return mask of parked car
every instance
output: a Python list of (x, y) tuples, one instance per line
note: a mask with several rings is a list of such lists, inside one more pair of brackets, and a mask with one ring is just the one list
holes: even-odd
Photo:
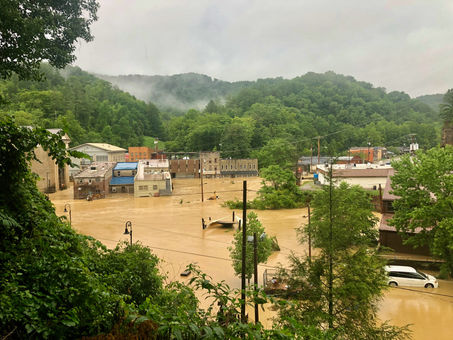
[(389, 265), (384, 267), (389, 276), (388, 283), (391, 287), (403, 286), (419, 287), (432, 288), (438, 288), (438, 281), (434, 276), (420, 272), (413, 268), (414, 267), (404, 266)]

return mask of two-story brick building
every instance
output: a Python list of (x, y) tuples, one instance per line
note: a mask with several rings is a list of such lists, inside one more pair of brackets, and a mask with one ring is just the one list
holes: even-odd
[(93, 162), (89, 167), (78, 174), (74, 176), (74, 199), (85, 199), (96, 196), (96, 198), (105, 198), (107, 193), (109, 193), (109, 186), (112, 175), (112, 170), (116, 163), (102, 162)]
[(258, 159), (220, 159), (220, 172), (221, 176), (232, 176), (237, 177), (258, 176)]
[(203, 168), (203, 176), (207, 178), (212, 178), (221, 176), (220, 175), (220, 152), (219, 152), (213, 151), (215, 152), (201, 152), (200, 155), (200, 163)]
[(183, 159), (170, 159), (170, 173), (172, 178), (200, 178), (200, 159), (191, 159), (185, 158)]

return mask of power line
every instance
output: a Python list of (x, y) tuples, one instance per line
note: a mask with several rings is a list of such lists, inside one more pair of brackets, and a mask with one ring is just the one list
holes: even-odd
[(446, 297), (453, 298), (453, 295), (443, 294), (439, 293), (435, 293), (428, 291), (422, 291), (408, 288), (400, 287), (393, 287), (395, 288), (410, 291), (417, 292), (419, 293), (432, 295), (437, 296), (441, 296)]
[[(172, 249), (154, 246), (149, 245), (148, 247), (152, 249), (157, 249), (166, 251), (179, 253), (184, 254), (191, 255), (208, 258), (232, 262), (232, 259), (222, 257), (203, 254), (192, 252), (183, 251)], [(275, 269), (279, 269), (279, 267), (267, 265), (265, 264), (261, 264), (258, 266)], [(113, 242), (117, 242), (117, 241), (109, 239), (101, 238), (98, 239), (101, 240), (109, 241)]]

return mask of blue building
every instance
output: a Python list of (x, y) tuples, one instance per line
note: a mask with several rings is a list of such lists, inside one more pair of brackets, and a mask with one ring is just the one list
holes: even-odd
[(134, 179), (137, 172), (138, 162), (118, 162), (112, 171), (112, 177), (110, 181), (110, 191), (113, 193), (121, 192), (122, 193), (134, 193)]

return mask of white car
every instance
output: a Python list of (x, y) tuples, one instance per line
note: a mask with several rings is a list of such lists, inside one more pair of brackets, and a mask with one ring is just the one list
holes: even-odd
[(388, 283), (391, 287), (403, 286), (419, 287), (432, 288), (438, 288), (438, 283), (437, 279), (433, 276), (418, 271), (412, 267), (404, 266), (389, 265), (384, 267), (389, 276)]

